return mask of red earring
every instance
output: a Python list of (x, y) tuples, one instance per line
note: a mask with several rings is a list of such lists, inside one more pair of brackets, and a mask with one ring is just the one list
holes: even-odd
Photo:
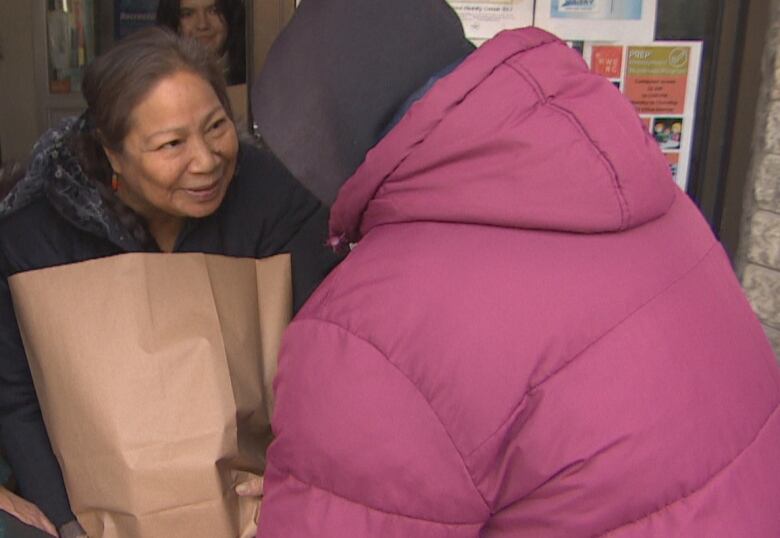
[(113, 172), (111, 180), (111, 188), (114, 193), (118, 192), (119, 188), (119, 178), (117, 174)]

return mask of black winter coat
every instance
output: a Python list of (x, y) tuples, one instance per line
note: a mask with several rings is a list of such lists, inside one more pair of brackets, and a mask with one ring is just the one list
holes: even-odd
[[(64, 143), (71, 122), (62, 129), (49, 132), (36, 147), (29, 173), (0, 206), (0, 383), (0, 439), (23, 496), (37, 504), (57, 527), (73, 519), (60, 470), (51, 448), (42, 418), (11, 300), (7, 279), (16, 273), (147, 249), (138, 244), (104, 205)], [(325, 247), (327, 228), (327, 209), (293, 178), (271, 153), (243, 143), (240, 148), (238, 170), (219, 209), (208, 217), (187, 222), (175, 245), (174, 252), (199, 252), (232, 256), (260, 258), (284, 252), (292, 253), (294, 303), (296, 310), (339, 259)], [(74, 315), (78, 315), (78, 305), (74, 305)]]

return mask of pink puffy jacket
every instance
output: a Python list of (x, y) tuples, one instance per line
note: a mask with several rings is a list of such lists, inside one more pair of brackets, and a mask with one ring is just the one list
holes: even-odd
[(534, 28), (503, 33), (480, 48), (415, 104), (344, 185), (331, 213), (332, 234), (358, 244), (301, 311), (286, 333), (276, 382), (275, 441), (270, 448), (259, 534), (262, 538), (679, 537), (778, 538), (780, 527), (780, 369), (721, 247), (694, 205), (672, 182), (666, 162), (630, 105), (608, 81), (589, 73), (581, 58), (554, 37)]

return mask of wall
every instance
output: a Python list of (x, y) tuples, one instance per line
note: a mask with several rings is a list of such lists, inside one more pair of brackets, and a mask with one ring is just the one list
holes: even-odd
[(33, 51), (33, 9), (35, 2), (27, 0), (21, 1), (0, 0), (0, 47), (2, 48), (0, 60), (0, 144), (3, 160), (25, 160), (29, 154), (32, 145), (37, 138), (38, 129)]
[(772, 0), (770, 10), (769, 27), (763, 61), (763, 78), (757, 109), (756, 131), (753, 137), (753, 157), (747, 184), (739, 250), (736, 259), (736, 268), (749, 299), (762, 322), (779, 358), (780, 356), (780, 0)]
[(732, 260), (737, 256), (741, 230), (749, 172), (753, 153), (753, 136), (745, 136), (752, 134), (756, 127), (756, 108), (762, 86), (763, 75), (762, 70), (764, 53), (766, 45), (771, 0), (750, 0), (748, 8), (747, 19), (742, 36), (744, 40), (738, 59), (737, 78), (732, 81), (737, 88), (737, 98), (726, 155), (727, 168), (722, 203), (722, 210), (718, 235)]

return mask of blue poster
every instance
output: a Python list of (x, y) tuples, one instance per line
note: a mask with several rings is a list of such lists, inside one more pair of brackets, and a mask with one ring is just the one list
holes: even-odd
[(551, 19), (586, 19), (609, 20), (642, 20), (642, 6), (643, 0), (551, 0)]
[(114, 6), (115, 28), (115, 38), (120, 39), (130, 33), (143, 27), (156, 24), (155, 23), (158, 0), (115, 0)]

